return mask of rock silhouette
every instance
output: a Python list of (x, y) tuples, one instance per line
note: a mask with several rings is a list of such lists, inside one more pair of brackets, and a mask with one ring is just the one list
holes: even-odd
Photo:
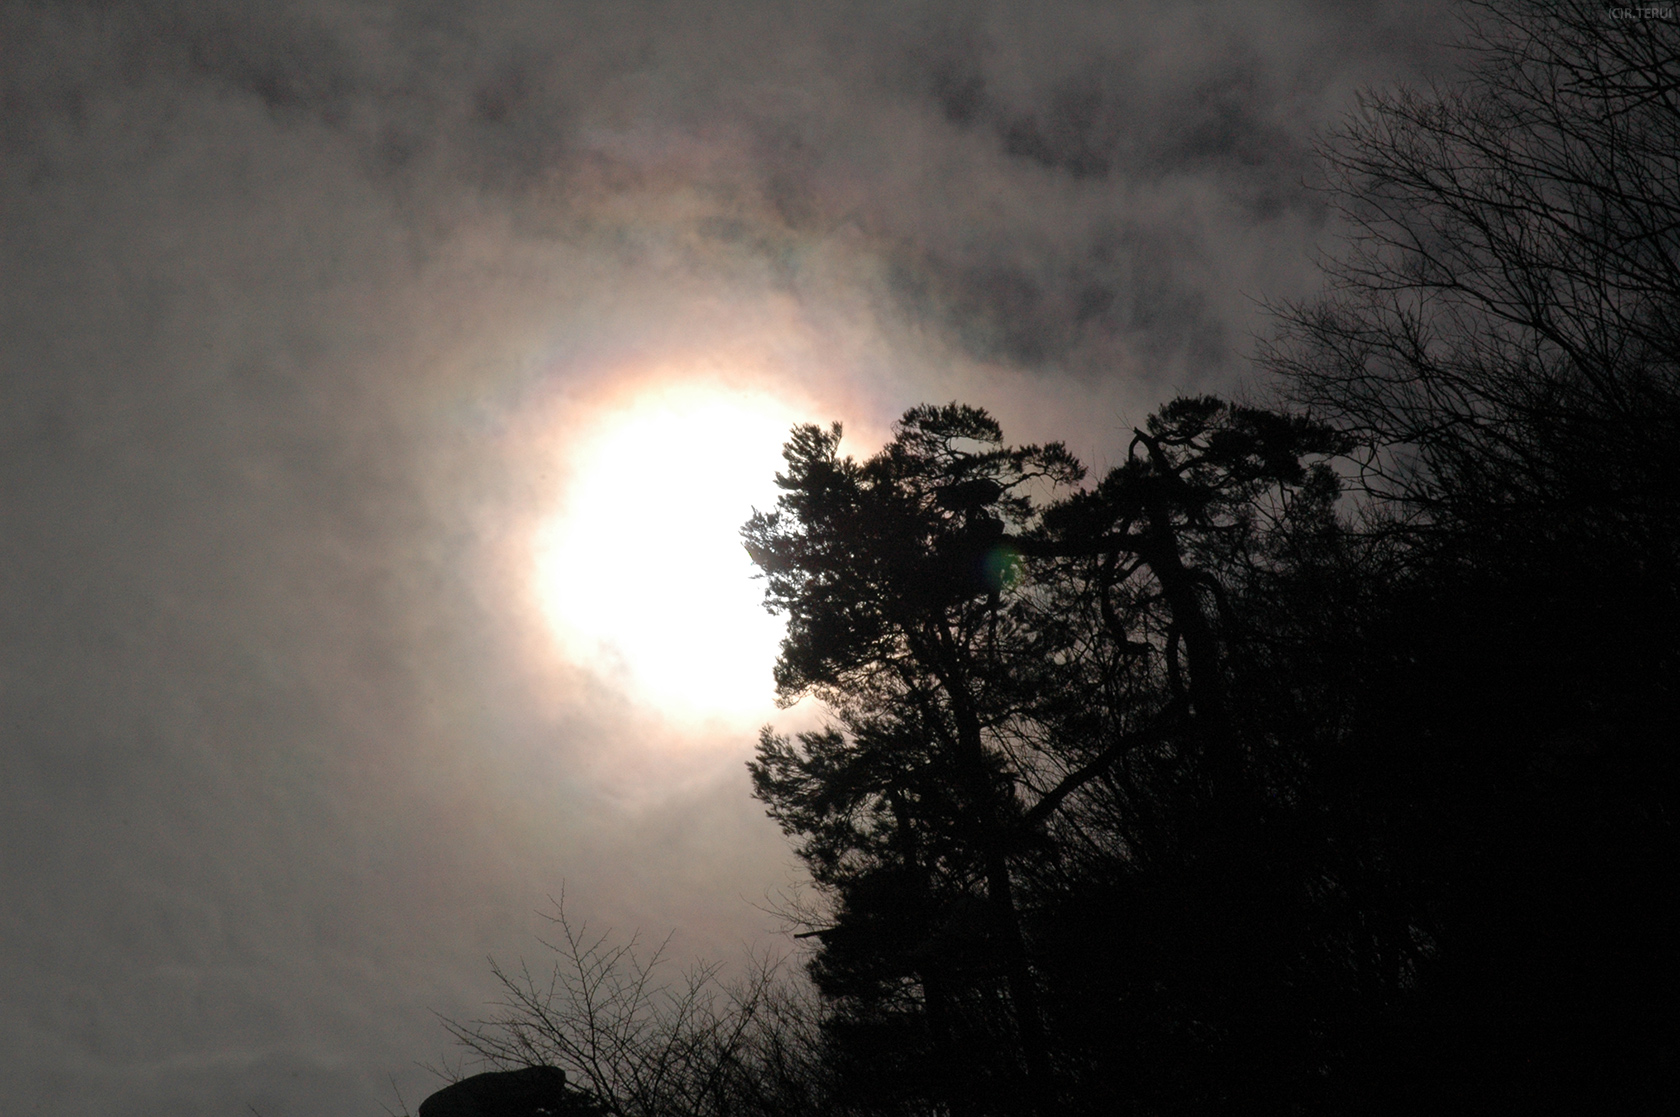
[(578, 1114), (595, 1112), (577, 1096), (567, 1092), (565, 1072), (552, 1066), (535, 1066), (508, 1071), (481, 1073), (459, 1081), (431, 1095), (420, 1105), (418, 1117), (547, 1117), (560, 1114)]

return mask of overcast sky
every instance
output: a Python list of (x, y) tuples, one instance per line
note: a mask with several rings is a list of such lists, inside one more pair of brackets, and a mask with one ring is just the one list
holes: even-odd
[(656, 400), (684, 415), (731, 399), (781, 421), (844, 419), (851, 452), (868, 453), (907, 405), (958, 399), (992, 408), (1014, 440), (1062, 439), (1095, 466), (1122, 452), (1128, 427), (1175, 391), (1241, 391), (1261, 300), (1314, 290), (1313, 250), (1334, 233), (1313, 193), (1312, 137), (1351, 109), (1357, 89), (1446, 72), (1447, 9), (1426, 3), (489, 3), (10, 3), (0, 6), (0, 1052), (0, 1109), (9, 1114), (378, 1114), (439, 1084), (415, 1064), (451, 1054), (434, 1014), (473, 1016), (490, 993), (487, 958), (541, 960), (536, 912), (564, 887), (571, 915), (673, 939), (678, 956), (725, 956), (775, 939), (765, 900), (798, 882), (790, 854), (749, 795), (744, 762), (771, 708), (767, 656), (745, 666), (763, 684), (761, 705), (699, 711), (661, 700), (629, 663), (556, 633), (555, 608), (603, 609), (591, 577), (544, 586), (540, 556), (604, 475), (639, 520), (588, 537), (688, 570), (678, 523), (695, 478), (723, 476), (728, 440), (678, 430), (651, 471), (597, 463), (615, 422)]

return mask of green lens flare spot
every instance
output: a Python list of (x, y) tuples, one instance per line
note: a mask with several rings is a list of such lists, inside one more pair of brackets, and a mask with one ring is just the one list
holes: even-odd
[(1022, 569), (1019, 555), (1011, 548), (1005, 545), (998, 545), (989, 549), (983, 557), (982, 574), (986, 585), (994, 592), (1013, 586), (1020, 580)]

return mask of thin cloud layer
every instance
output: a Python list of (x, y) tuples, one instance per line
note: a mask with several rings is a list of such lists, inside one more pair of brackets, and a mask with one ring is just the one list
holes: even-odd
[(1311, 135), (1349, 109), (1356, 86), (1436, 71), (1441, 12), (1419, 5), (613, 4), (8, 5), (0, 20), (0, 661), (0, 1045), (14, 1055), (0, 1107), (20, 1113), (381, 1112), (395, 1080), (412, 1104), (434, 1081), (412, 1065), (445, 1049), (430, 1010), (471, 1016), (488, 991), (482, 956), (535, 953), (533, 912), (565, 883), (572, 910), (623, 926), (682, 927), (681, 950), (725, 951), (774, 927), (750, 902), (794, 879), (778, 836), (747, 796), (748, 738), (666, 723), (552, 658), (530, 616), (525, 552), (603, 386), (656, 367), (754, 379), (845, 419), (861, 453), (907, 404), (959, 397), (994, 408), (1017, 439), (1064, 438), (1093, 460), (1165, 393), (1239, 386), (1257, 297), (1311, 290), (1310, 251), (1326, 220), (1311, 192)]

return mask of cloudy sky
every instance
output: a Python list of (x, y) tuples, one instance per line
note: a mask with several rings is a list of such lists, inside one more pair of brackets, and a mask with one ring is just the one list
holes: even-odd
[(1351, 109), (1357, 89), (1448, 72), (1446, 10), (1424, 2), (847, 2), (28, 3), (0, 5), (0, 1052), (0, 1109), (9, 1114), (381, 1114), (439, 1084), (417, 1064), (452, 1054), (435, 1014), (473, 1016), (491, 993), (487, 959), (542, 961), (537, 912), (563, 889), (573, 917), (673, 938), (676, 955), (724, 957), (777, 940), (767, 906), (799, 876), (749, 794), (745, 768), (758, 724), (818, 716), (771, 705), (775, 621), (760, 610), (733, 533), (754, 504), (769, 504), (780, 439), (792, 422), (844, 420), (851, 452), (869, 453), (909, 404), (957, 399), (991, 408), (1014, 440), (1064, 439), (1093, 466), (1115, 458), (1130, 425), (1175, 391), (1242, 390), (1261, 299), (1309, 295), (1333, 228), (1313, 192), (1312, 137)]

